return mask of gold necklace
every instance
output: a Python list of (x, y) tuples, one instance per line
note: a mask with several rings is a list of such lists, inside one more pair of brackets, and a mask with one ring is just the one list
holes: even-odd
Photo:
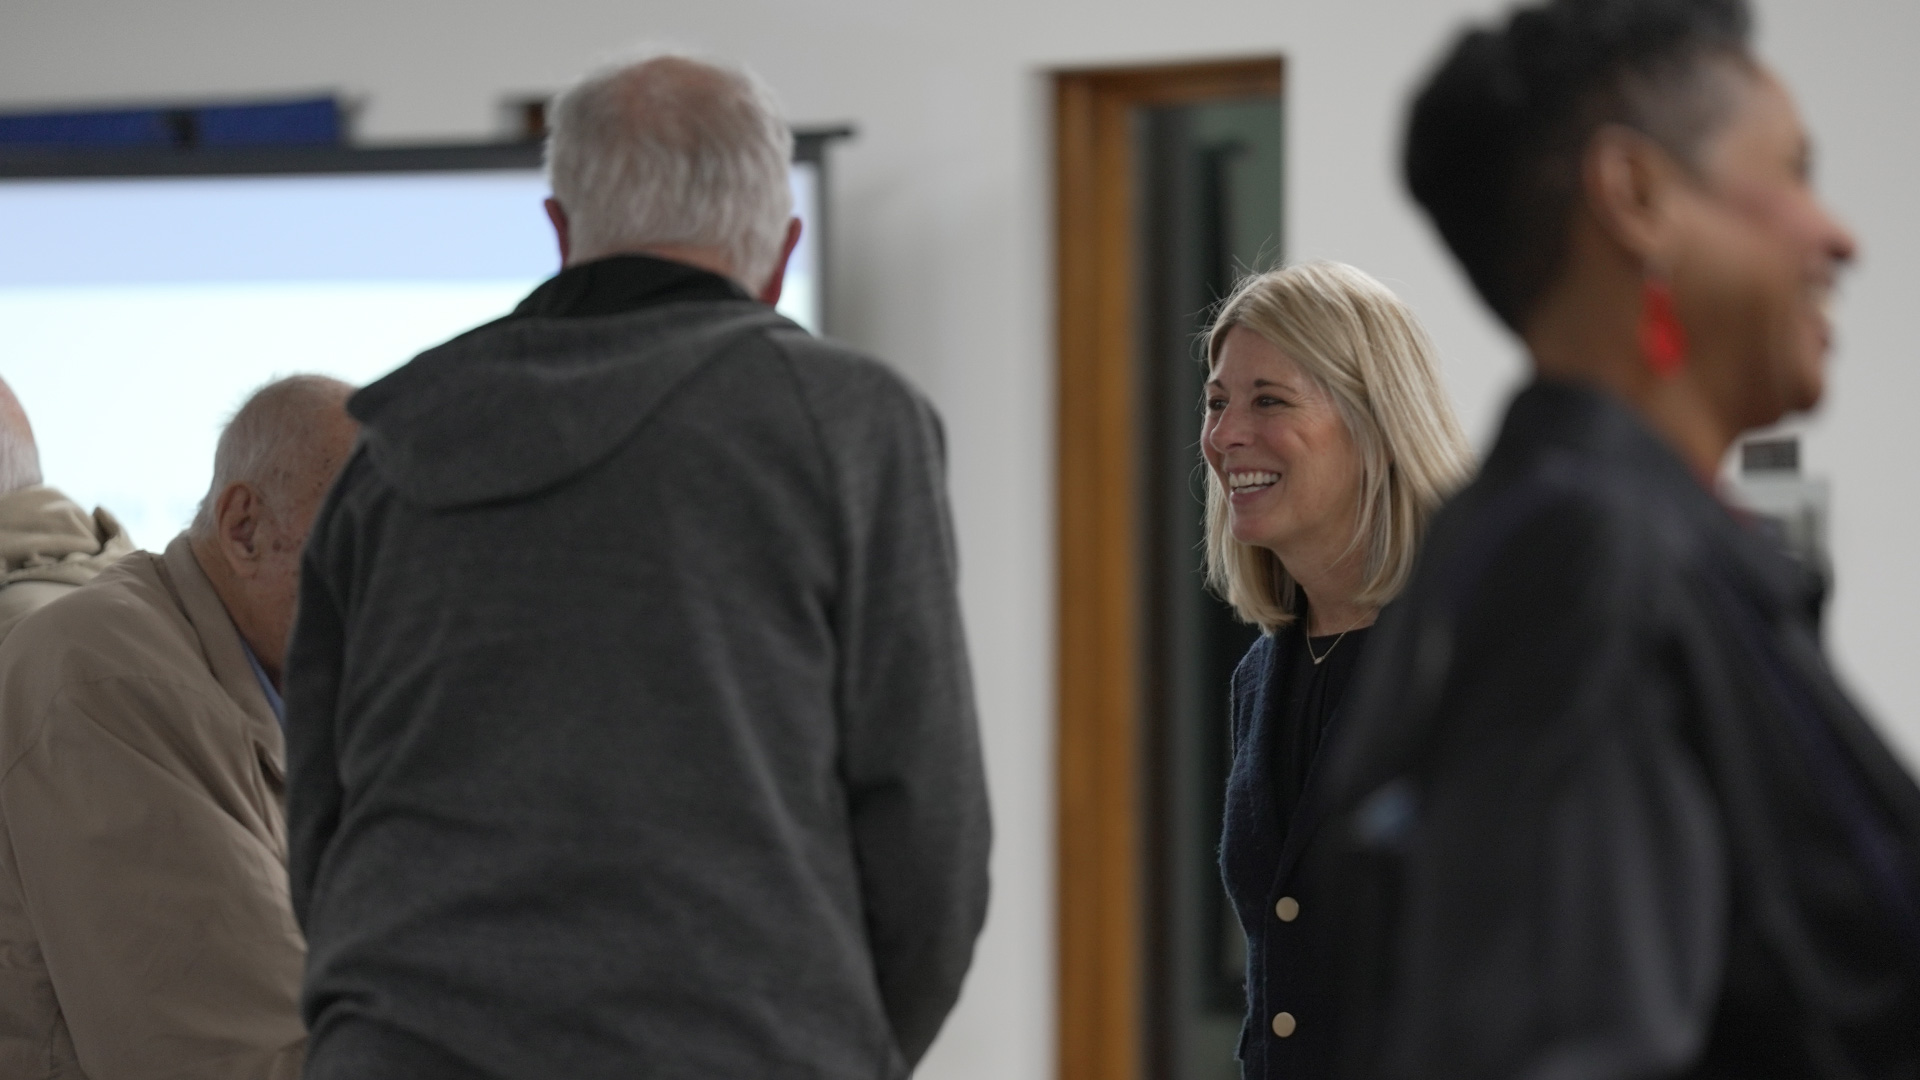
[(1318, 667), (1329, 657), (1348, 633), (1359, 625), (1357, 623), (1350, 626), (1339, 634), (1325, 652), (1317, 655), (1313, 651), (1310, 634), (1304, 625), (1302, 629), (1304, 642), (1313, 664)]

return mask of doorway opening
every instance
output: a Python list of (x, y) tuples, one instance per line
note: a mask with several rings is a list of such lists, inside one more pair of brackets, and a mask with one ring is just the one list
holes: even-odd
[(1235, 1076), (1244, 942), (1221, 888), (1215, 862), (1228, 753), (1227, 678), (1256, 634), (1205, 589), (1201, 575), (1204, 478), (1198, 444), (1205, 328), (1213, 306), (1243, 273), (1278, 264), (1282, 241), (1282, 60), (1262, 59), (1061, 73), (1055, 76), (1058, 187), (1059, 787), (1060, 1076), (1065, 1080), (1223, 1080)]

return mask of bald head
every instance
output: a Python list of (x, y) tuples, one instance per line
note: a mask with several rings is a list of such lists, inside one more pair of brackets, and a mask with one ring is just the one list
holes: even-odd
[(556, 99), (550, 112), (552, 128), (546, 151), (549, 180), (570, 239), (570, 265), (615, 254), (667, 249), (695, 249), (716, 252), (730, 277), (757, 292), (777, 271), (787, 237), (792, 208), (788, 174), (793, 139), (768, 88), (745, 69), (682, 54), (659, 54), (590, 75)]
[(42, 478), (36, 443), (31, 426), (23, 407), (4, 380), (0, 378), (0, 496), (42, 483)]
[(192, 526), (195, 536), (204, 537), (215, 527), (218, 503), (224, 491), (235, 484), (247, 484), (269, 511), (292, 510), (331, 482), (353, 441), (356, 429), (344, 408), (355, 387), (338, 380), (316, 375), (297, 375), (274, 381), (256, 391), (239, 409), (222, 432), (216, 450), (212, 483)]
[(298, 591), (300, 553), (324, 495), (352, 449), (358, 429), (344, 409), (354, 387), (333, 379), (303, 374), (269, 383), (247, 400), (222, 433), (216, 451), (213, 481), (189, 532), (193, 552), (240, 633), (264, 669), (277, 682), (293, 620)]

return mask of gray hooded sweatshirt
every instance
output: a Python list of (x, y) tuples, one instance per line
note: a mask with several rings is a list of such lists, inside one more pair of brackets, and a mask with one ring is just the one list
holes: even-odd
[[(939, 428), (930, 405), (883, 365), (817, 339), (744, 297), (659, 299), (584, 317), (551, 298), (574, 275), (621, 271), (592, 263), (563, 273), (512, 316), (430, 351), (351, 401), (364, 438), (318, 518), (308, 548), (287, 680), (292, 899), (311, 948), (302, 1009), (312, 1033), (308, 1077), (329, 1078), (889, 1078), (907, 1075), (952, 1007), (984, 916), (990, 823), (957, 599)], [(644, 259), (640, 279), (700, 273)]]

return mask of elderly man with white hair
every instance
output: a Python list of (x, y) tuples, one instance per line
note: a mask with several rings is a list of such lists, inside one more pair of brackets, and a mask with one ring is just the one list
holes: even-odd
[(89, 583), (27, 617), (0, 647), (0, 1030), (0, 1075), (13, 1080), (62, 1077), (251, 1080), (299, 1076), (304, 1034), (296, 1004), (305, 949), (292, 914), (286, 870), (280, 674), (293, 617), (300, 546), (328, 485), (351, 449), (356, 429), (343, 407), (352, 388), (331, 379), (302, 375), (267, 385), (244, 404), (219, 439), (212, 485), (194, 523), (161, 554), (133, 552)]
[(786, 182), (792, 139), (761, 84), (735, 67), (679, 55), (659, 55), (587, 78), (556, 102), (548, 151), (552, 219), (566, 265), (507, 317), (428, 352), (352, 399), (366, 434), (313, 530), (288, 675), (293, 901), (312, 949), (304, 996), (311, 1080), (902, 1077), (919, 1061), (955, 1000), (984, 916), (990, 824), (957, 596), (939, 424), (929, 404), (884, 365), (808, 334), (773, 312), (797, 229)]
[(57, 490), (43, 484), (36, 440), (24, 409), (5, 381), (0, 379), (0, 641), (29, 613), (86, 583), (113, 562), (134, 549), (130, 539), (113, 515), (99, 508), (89, 513)]

